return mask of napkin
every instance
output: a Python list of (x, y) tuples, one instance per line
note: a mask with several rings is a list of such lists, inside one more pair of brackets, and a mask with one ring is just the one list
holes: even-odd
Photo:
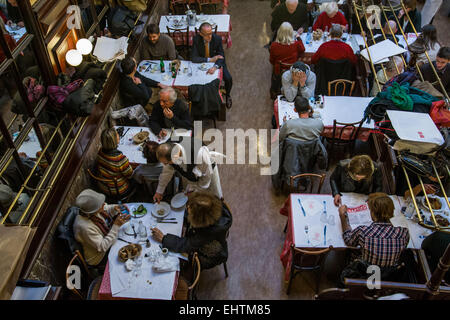
[(164, 257), (162, 256), (156, 260), (154, 264), (153, 265), (153, 270), (156, 272), (167, 272), (178, 271), (180, 270), (179, 265), (179, 259), (176, 257), (172, 256), (168, 255), (170, 256)]

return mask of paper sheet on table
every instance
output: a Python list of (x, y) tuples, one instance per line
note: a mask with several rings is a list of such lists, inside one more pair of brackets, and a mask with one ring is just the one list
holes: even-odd
[(392, 124), (392, 125), (400, 139), (410, 141), (429, 143), (433, 143), (441, 146), (444, 142), (444, 139), (431, 118), (428, 113), (419, 113), (400, 111), (388, 110), (387, 113)]
[(118, 39), (114, 39), (101, 36), (103, 37), (98, 38), (92, 55), (96, 56), (101, 62), (108, 62), (113, 61), (116, 59), (122, 60), (125, 56), (127, 52), (128, 44), (128, 38), (122, 37)]
[(357, 226), (364, 225), (370, 225), (372, 222), (370, 211), (367, 204), (365, 203), (355, 207), (349, 207), (347, 208), (347, 212), (349, 220), (349, 222), (352, 227), (353, 228)]
[[(370, 57), (373, 63), (377, 63), (384, 62), (381, 60), (385, 60), (390, 57), (404, 53), (406, 50), (397, 45), (388, 39), (387, 39), (369, 47)], [(361, 50), (361, 55), (368, 61), (370, 61), (367, 49)]]

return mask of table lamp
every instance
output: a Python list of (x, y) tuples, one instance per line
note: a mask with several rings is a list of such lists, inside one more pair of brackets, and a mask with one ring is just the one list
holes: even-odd
[(83, 59), (82, 55), (79, 51), (75, 49), (71, 49), (66, 53), (65, 58), (67, 62), (70, 65), (75, 67), (81, 64), (81, 63)]

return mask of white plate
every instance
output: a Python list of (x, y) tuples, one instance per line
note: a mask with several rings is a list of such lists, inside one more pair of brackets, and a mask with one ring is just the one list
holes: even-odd
[[(441, 204), (441, 209), (433, 209), (433, 212), (436, 213), (441, 213), (445, 210), (446, 206), (446, 204), (444, 200), (440, 197), (433, 195), (429, 194), (428, 197), (430, 199), (434, 198), (439, 199), (439, 200)], [(424, 196), (423, 196), (421, 200), (421, 203), (424, 208), (429, 212), (430, 212), (429, 209), (427, 202)]]
[(178, 193), (173, 197), (171, 201), (171, 205), (174, 209), (178, 209), (184, 207), (188, 200), (188, 197), (183, 193)]
[[(154, 205), (151, 212), (154, 217), (159, 218), (163, 218), (169, 215), (171, 210), (170, 207), (170, 205), (166, 202), (161, 202), (158, 204), (154, 204)], [(163, 215), (158, 214), (157, 211), (162, 209), (165, 211)]]
[(304, 209), (305, 209), (307, 215), (313, 216), (315, 215), (323, 212), (323, 203), (318, 201), (319, 200), (311, 199), (304, 199), (306, 200), (302, 200), (302, 204)]

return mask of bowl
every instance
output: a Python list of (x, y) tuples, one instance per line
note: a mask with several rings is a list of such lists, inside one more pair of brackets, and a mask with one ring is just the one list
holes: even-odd
[(136, 144), (140, 144), (146, 140), (149, 136), (149, 132), (147, 131), (141, 131), (133, 136), (133, 142)]
[[(434, 209), (433, 207), (433, 212), (436, 213), (440, 213), (444, 211), (446, 207), (445, 202), (442, 198), (435, 195), (430, 195), (427, 195), (431, 203), (432, 202), (439, 202), (441, 207), (438, 209)], [(424, 208), (429, 212), (430, 211), (426, 200), (424, 195), (421, 200), (421, 203)]]
[(170, 205), (166, 202), (161, 202), (158, 204), (154, 204), (154, 205), (151, 212), (154, 217), (159, 218), (163, 218), (170, 214), (171, 208), (170, 210)]
[(142, 249), (141, 245), (137, 244), (130, 244), (126, 246), (125, 246), (120, 249), (118, 253), (118, 257), (121, 262), (125, 262), (130, 259), (133, 259), (141, 254), (142, 250)]

